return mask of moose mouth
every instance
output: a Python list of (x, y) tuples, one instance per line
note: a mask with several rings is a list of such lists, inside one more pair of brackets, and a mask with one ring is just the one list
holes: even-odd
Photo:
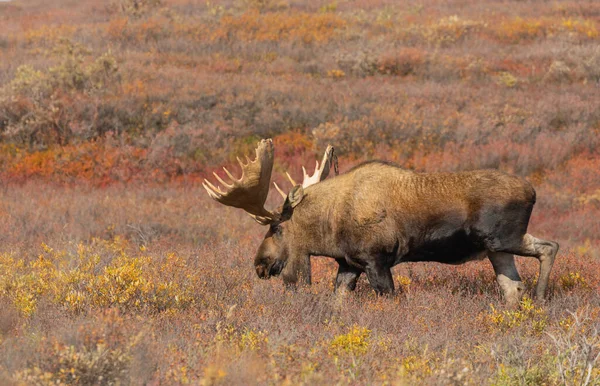
[(262, 279), (268, 279), (272, 276), (279, 276), (285, 265), (281, 260), (277, 260), (273, 263), (267, 267), (263, 265), (257, 266), (256, 269), (257, 275)]
[(277, 276), (280, 274), (284, 267), (284, 262), (280, 260), (276, 260), (271, 266), (269, 269), (269, 276)]

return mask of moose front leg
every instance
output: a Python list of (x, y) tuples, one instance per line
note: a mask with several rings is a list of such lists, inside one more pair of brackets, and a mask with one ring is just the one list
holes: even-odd
[(389, 267), (381, 267), (373, 264), (371, 265), (367, 265), (365, 271), (370, 284), (378, 295), (385, 295), (394, 293), (394, 284), (392, 275)]
[(497, 281), (503, 291), (505, 300), (508, 305), (512, 307), (518, 305), (524, 293), (525, 288), (522, 282), (516, 267), (514, 257), (512, 254), (500, 252), (488, 252), (488, 256), (496, 273)]
[(350, 265), (343, 259), (336, 259), (339, 266), (338, 271), (336, 278), (334, 291), (336, 292), (355, 291), (357, 281), (360, 275), (363, 271), (356, 267)]
[(390, 268), (387, 264), (381, 264), (381, 262), (376, 259), (371, 260), (373, 261), (369, 261), (365, 267), (365, 271), (369, 280), (369, 282), (377, 294), (378, 295), (386, 295), (394, 293), (394, 279), (392, 276), (391, 266)]
[(283, 281), (286, 286), (295, 286), (299, 281), (304, 284), (311, 285), (311, 268), (310, 255), (302, 253), (290, 254), (286, 265), (282, 271), (282, 275)]
[(378, 295), (394, 294), (394, 284), (391, 269), (392, 266), (391, 261), (387, 256), (379, 254), (371, 254), (362, 252), (352, 256), (347, 256), (346, 260), (348, 264), (362, 270), (366, 273), (369, 283)]

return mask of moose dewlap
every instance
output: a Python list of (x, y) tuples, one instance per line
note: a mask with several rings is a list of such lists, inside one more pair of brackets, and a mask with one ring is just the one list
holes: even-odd
[(353, 290), (361, 273), (365, 272), (371, 285), (377, 293), (391, 293), (395, 289), (390, 268), (402, 262), (429, 261), (451, 264), (460, 264), (474, 259), (489, 258), (508, 303), (515, 303), (520, 300), (524, 288), (515, 265), (514, 255), (535, 257), (541, 262), (536, 295), (543, 298), (558, 247), (557, 243), (536, 238), (526, 232), (536, 196), (533, 187), (524, 179), (495, 170), (479, 170), (456, 173), (415, 173), (386, 162), (374, 161), (361, 164), (341, 175), (325, 180), (336, 158), (332, 145), (327, 148), (320, 166), (318, 161), (313, 176), (309, 176), (304, 169), (304, 182), (300, 185), (289, 179), (294, 186), (287, 195), (277, 186), (285, 201), (280, 210), (272, 211), (263, 208), (268, 194), (274, 154), (272, 140), (259, 141), (255, 161), (241, 162), (242, 176), (238, 179), (225, 169), (232, 182), (228, 183), (215, 174), (224, 191), (207, 181), (203, 184), (211, 198), (223, 204), (244, 209), (260, 224), (269, 225), (269, 229), (257, 252), (254, 263), (258, 277), (267, 278), (281, 274), (286, 284), (294, 284), (301, 280), (311, 283), (310, 256), (327, 256), (335, 259), (339, 265), (335, 288)]

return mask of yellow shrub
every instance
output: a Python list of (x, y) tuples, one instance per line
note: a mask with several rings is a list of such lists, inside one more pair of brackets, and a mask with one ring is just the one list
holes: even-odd
[(328, 70), (327, 75), (328, 77), (336, 79), (345, 77), (346, 75), (344, 71), (338, 69)]
[(81, 339), (75, 343), (65, 343), (55, 339), (41, 340), (39, 350), (46, 354), (46, 361), (37, 362), (37, 366), (28, 367), (14, 374), (14, 380), (19, 384), (41, 384), (45, 385), (54, 384), (119, 384), (127, 378), (133, 349), (141, 340), (143, 334), (124, 334), (129, 331), (124, 326), (125, 321), (117, 312), (110, 311), (98, 316), (101, 321), (117, 329), (107, 335), (106, 330), (90, 328), (80, 329)]
[[(11, 299), (16, 308), (25, 316), (33, 315), (40, 298), (45, 297), (72, 312), (80, 312), (87, 308), (97, 308), (117, 306), (126, 309), (144, 309), (155, 312), (174, 311), (187, 307), (193, 302), (192, 290), (186, 286), (186, 280), (175, 280), (173, 269), (181, 268), (181, 261), (173, 254), (169, 255), (162, 265), (145, 256), (129, 256), (125, 251), (126, 241), (117, 237), (113, 241), (94, 240), (91, 245), (78, 244), (76, 255), (60, 251), (56, 251), (42, 243), (42, 252), (38, 258), (28, 263), (21, 259), (5, 254), (0, 256), (0, 268), (5, 274), (0, 277), (0, 295)], [(100, 253), (116, 255), (108, 265), (99, 270)], [(68, 269), (73, 264), (75, 268)]]
[(498, 75), (497, 80), (497, 84), (504, 86), (508, 88), (512, 88), (516, 86), (518, 83), (518, 79), (513, 75), (508, 72), (500, 72)]
[(142, 266), (145, 262), (140, 258), (119, 258), (115, 263), (110, 266), (105, 268), (103, 275), (96, 277), (93, 286), (99, 293), (94, 299), (95, 304), (101, 306), (107, 306), (123, 304), (140, 306), (141, 294), (149, 291), (149, 283), (143, 276)]
[(588, 285), (584, 277), (578, 272), (570, 272), (560, 277), (559, 281), (562, 288), (566, 290), (571, 290), (575, 288), (575, 287), (579, 287), (588, 288)]
[(62, 25), (54, 26), (48, 25), (44, 25), (38, 28), (28, 30), (25, 34), (25, 38), (27, 42), (32, 45), (37, 45), (52, 44), (57, 42), (61, 39), (71, 37), (76, 31), (76, 27), (71, 25)]
[(412, 355), (402, 359), (402, 363), (400, 367), (399, 376), (407, 376), (417, 375), (420, 377), (431, 375), (433, 370), (433, 364), (431, 360), (427, 358)]
[(335, 357), (345, 354), (356, 355), (363, 355), (368, 349), (371, 330), (361, 327), (353, 326), (348, 333), (335, 336), (329, 346), (329, 354)]
[(204, 368), (203, 374), (204, 382), (201, 384), (212, 385), (217, 383), (224, 378), (227, 374), (220, 366), (214, 365), (209, 365)]
[(598, 32), (593, 21), (587, 20), (568, 18), (561, 21), (545, 18), (514, 18), (516, 19), (506, 21), (500, 24), (494, 29), (497, 37), (501, 40), (513, 43), (518, 43), (524, 40), (532, 40), (553, 35), (553, 34), (566, 33), (574, 34), (580, 37), (594, 39), (599, 36)]
[(590, 20), (583, 20), (577, 19), (569, 18), (562, 21), (561, 26), (568, 31), (588, 38), (597, 38), (599, 35), (594, 23)]
[(573, 326), (574, 322), (574, 321), (573, 317), (569, 315), (565, 319), (561, 319), (558, 324), (564, 331), (569, 331), (572, 326)]
[(485, 27), (484, 23), (472, 20), (463, 19), (456, 15), (452, 15), (441, 19), (434, 23), (427, 25), (412, 25), (405, 30), (407, 34), (423, 39), (427, 43), (437, 46), (446, 46), (459, 41), (473, 32)]
[(503, 40), (513, 43), (517, 43), (523, 40), (531, 40), (545, 36), (548, 33), (552, 31), (551, 26), (545, 20), (528, 18), (525, 19), (518, 17), (512, 20), (506, 21), (500, 24), (496, 32), (498, 37)]
[(529, 325), (531, 334), (539, 334), (547, 327), (548, 317), (544, 309), (540, 307), (536, 307), (531, 298), (524, 297), (520, 304), (519, 310), (505, 310), (501, 311), (496, 309), (493, 305), (490, 305), (491, 311), (483, 317), (489, 327), (499, 328), (502, 331), (507, 331), (511, 329), (525, 324)]
[(240, 347), (243, 349), (248, 349), (253, 351), (256, 350), (268, 342), (268, 339), (265, 332), (261, 331), (255, 331), (251, 329), (247, 329), (240, 337)]
[(322, 13), (335, 12), (337, 9), (338, 4), (337, 3), (335, 0), (334, 2), (327, 4), (324, 5), (319, 8), (319, 12)]
[(408, 277), (400, 275), (399, 274), (396, 278), (398, 284), (404, 291), (408, 291), (412, 282), (412, 280)]

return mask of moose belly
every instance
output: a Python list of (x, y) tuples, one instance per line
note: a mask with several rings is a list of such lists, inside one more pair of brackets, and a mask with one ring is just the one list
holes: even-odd
[(437, 262), (447, 264), (460, 264), (470, 260), (482, 258), (485, 251), (481, 242), (472, 236), (468, 235), (464, 230), (460, 230), (453, 233), (440, 235), (432, 235), (435, 237), (428, 237), (418, 241), (414, 239), (410, 240), (407, 253), (399, 257), (398, 262)]

